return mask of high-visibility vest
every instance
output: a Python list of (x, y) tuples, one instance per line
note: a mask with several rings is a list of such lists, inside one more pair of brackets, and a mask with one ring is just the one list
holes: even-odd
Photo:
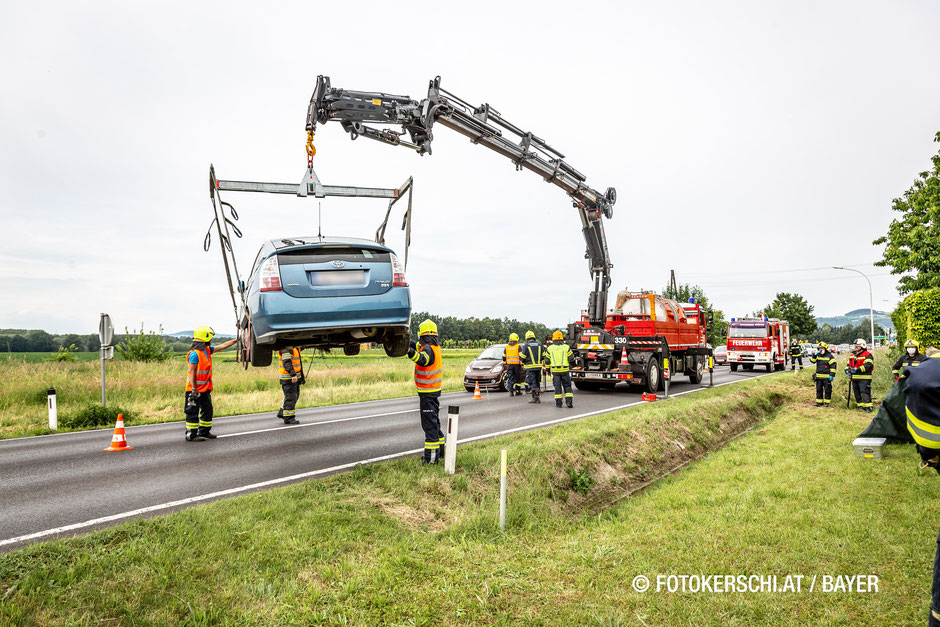
[(914, 439), (920, 446), (935, 450), (940, 448), (940, 380), (940, 358), (934, 357), (925, 360), (920, 366), (910, 372), (906, 389), (906, 399), (905, 403), (908, 429)]
[[(187, 355), (187, 361), (192, 352), (197, 352), (198, 362), (196, 365), (196, 373), (195, 378), (197, 391), (201, 393), (212, 390), (212, 368), (211, 347), (192, 351)], [(186, 391), (192, 391), (192, 384), (187, 374)]]
[(520, 358), (520, 348), (519, 343), (515, 345), (507, 345), (504, 350), (504, 358), (507, 364), (512, 365), (518, 365), (521, 363)]
[(858, 368), (859, 372), (852, 374), (852, 380), (871, 380), (874, 367), (873, 356), (868, 350), (863, 350), (854, 357), (849, 359), (849, 368)]
[[(416, 362), (414, 374), (415, 384), (419, 393), (429, 393), (438, 392), (442, 389), (443, 373), (441, 351), (440, 346), (428, 344), (424, 347), (428, 347), (432, 350), (434, 357), (432, 361), (429, 365), (423, 366)], [(421, 346), (421, 348), (414, 357), (419, 358), (425, 348)]]
[(552, 374), (565, 373), (569, 371), (569, 361), (573, 353), (570, 347), (564, 343), (559, 343), (548, 346), (549, 363)]
[[(279, 363), (279, 376), (280, 380), (289, 380), (294, 376), (300, 376), (301, 368), (300, 350), (295, 347), (291, 347), (289, 351), (286, 348), (279, 351), (280, 362)], [(294, 371), (294, 375), (292, 375), (285, 369), (284, 362), (290, 360)]]
[(543, 357), (543, 348), (541, 344), (534, 341), (522, 345), (524, 349), (521, 354), (524, 368), (525, 370), (541, 369)]

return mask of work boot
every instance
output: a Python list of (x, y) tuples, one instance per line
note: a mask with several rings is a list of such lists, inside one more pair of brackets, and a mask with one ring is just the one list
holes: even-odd
[(299, 422), (294, 416), (290, 416), (288, 417), (284, 417), (283, 421), (285, 425), (290, 425), (299, 424)]
[(568, 408), (573, 408), (573, 401), (569, 401), (571, 400), (567, 401), (566, 406)]
[(867, 413), (872, 413), (873, 409), (874, 408), (868, 407), (867, 407), (863, 410)]
[(284, 417), (283, 413), (283, 409), (279, 409), (277, 413), (277, 418), (283, 419)]
[(205, 438), (199, 435), (197, 429), (186, 430), (186, 435), (185, 437), (186, 441), (191, 442), (205, 441)]
[(560, 408), (563, 406), (561, 400), (557, 400), (556, 403), (556, 408)]
[(824, 405), (823, 403), (819, 402), (817, 402), (816, 405), (816, 407), (823, 407)]
[(211, 427), (206, 428), (200, 427), (197, 432), (197, 437), (201, 437), (204, 439), (217, 439), (218, 436), (210, 433)]

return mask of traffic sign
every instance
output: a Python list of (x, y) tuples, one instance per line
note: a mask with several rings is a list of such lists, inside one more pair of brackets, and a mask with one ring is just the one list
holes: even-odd
[(110, 346), (113, 339), (114, 331), (112, 322), (109, 315), (105, 313), (101, 313), (101, 317), (99, 325), (99, 338), (101, 346), (104, 347)]

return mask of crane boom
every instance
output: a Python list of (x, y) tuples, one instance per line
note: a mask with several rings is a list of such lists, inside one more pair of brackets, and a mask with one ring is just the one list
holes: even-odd
[[(586, 177), (564, 161), (564, 155), (530, 132), (523, 131), (508, 121), (487, 103), (474, 106), (441, 88), (439, 76), (430, 81), (427, 97), (419, 102), (408, 97), (376, 92), (355, 91), (332, 87), (329, 77), (320, 75), (307, 111), (306, 130), (312, 133), (320, 122), (339, 121), (353, 140), (360, 136), (392, 145), (408, 147), (421, 154), (431, 154), (432, 126), (438, 123), (469, 138), (473, 143), (482, 145), (513, 161), (517, 170), (530, 170), (565, 191), (578, 211), (586, 244), (586, 255), (594, 286), (589, 297), (587, 311), (592, 324), (604, 325), (611, 265), (603, 223), (604, 216), (610, 220), (617, 193), (612, 186), (602, 193), (585, 184)], [(366, 122), (381, 125), (401, 125), (400, 133), (389, 128), (370, 126)]]

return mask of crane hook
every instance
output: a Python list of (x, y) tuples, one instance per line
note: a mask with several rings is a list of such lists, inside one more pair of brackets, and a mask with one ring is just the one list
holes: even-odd
[(313, 144), (313, 140), (315, 133), (311, 130), (307, 130), (307, 136), (306, 151), (308, 156), (307, 160), (308, 168), (312, 167), (312, 163), (313, 157), (316, 153), (316, 150)]

